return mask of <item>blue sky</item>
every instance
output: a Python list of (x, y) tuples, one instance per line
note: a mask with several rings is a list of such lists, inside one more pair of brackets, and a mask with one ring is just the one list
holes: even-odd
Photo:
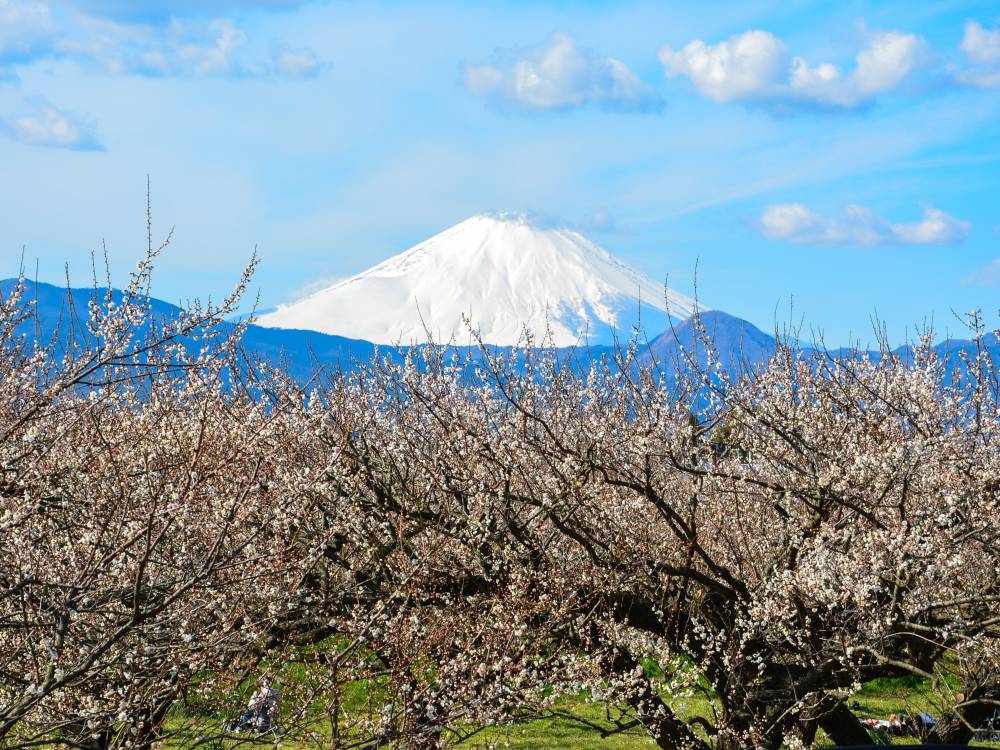
[(224, 0), (0, 0), (0, 228), (5, 276), (16, 274), (23, 245), (26, 267), (44, 280), (60, 282), (67, 262), (77, 284), (90, 281), (90, 253), (107, 241), (115, 282), (123, 279), (144, 246), (145, 180), (151, 177), (156, 228), (177, 227), (173, 245), (161, 262), (153, 293), (170, 301), (225, 293), (256, 245), (263, 262), (256, 280), (264, 308), (286, 300), (317, 283), (357, 272), (477, 212), (523, 209), (565, 221), (643, 271), (689, 294), (696, 284), (702, 301), (769, 328), (793, 314), (836, 344), (871, 339), (871, 317), (878, 313), (897, 342), (929, 319), (943, 332), (960, 332), (952, 314), (981, 306), (995, 323), (1000, 303), (1000, 10), (994, 2), (485, 2), (481, 3)]

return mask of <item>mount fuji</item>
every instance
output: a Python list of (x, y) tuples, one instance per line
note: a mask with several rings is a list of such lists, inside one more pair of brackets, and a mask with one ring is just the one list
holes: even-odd
[(514, 345), (527, 329), (540, 338), (548, 331), (547, 343), (555, 347), (608, 344), (630, 336), (638, 324), (651, 337), (694, 314), (695, 301), (634, 269), (572, 229), (543, 227), (518, 214), (493, 214), (472, 217), (391, 258), (362, 273), (261, 316), (257, 325), (274, 328), (311, 330), (384, 344), (421, 344), (429, 341), (462, 343), (468, 339), (463, 317), (472, 323), (486, 344)]

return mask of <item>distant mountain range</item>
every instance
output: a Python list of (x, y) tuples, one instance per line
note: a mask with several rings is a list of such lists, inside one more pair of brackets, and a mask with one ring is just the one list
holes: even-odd
[[(398, 360), (402, 359), (402, 351), (394, 347), (315, 331), (269, 328), (250, 324), (246, 329), (244, 344), (248, 352), (281, 364), (297, 379), (304, 380), (312, 375), (319, 366), (333, 370), (350, 371), (360, 362), (369, 362), (375, 353)], [(747, 364), (752, 365), (766, 360), (776, 349), (776, 339), (748, 322), (718, 310), (700, 312), (700, 325), (712, 339), (723, 367), (732, 372)], [(37, 310), (37, 315), (22, 324), (20, 332), (32, 338), (36, 336), (42, 341), (51, 341), (61, 328), (65, 332), (71, 306), (84, 315), (94, 290), (89, 288), (75, 288), (70, 290), (49, 284), (28, 281), (26, 297)], [(685, 356), (694, 356), (703, 364), (705, 360), (704, 349), (698, 341), (697, 327), (691, 318), (680, 322), (641, 346), (640, 361), (660, 363), (668, 373)], [(584, 365), (593, 358), (611, 354), (615, 350), (612, 345), (597, 344), (557, 348), (560, 356), (573, 359)], [(935, 346), (937, 353), (957, 365), (961, 353), (974, 352), (974, 342), (951, 338)], [(151, 302), (154, 315), (168, 317), (178, 313), (179, 307), (154, 298)], [(984, 340), (993, 362), (1000, 363), (1000, 341), (992, 333)], [(6, 297), (17, 283), (16, 279), (0, 280), (0, 294)], [(478, 347), (454, 347), (457, 354), (478, 353)], [(901, 346), (895, 353), (905, 356), (909, 350)], [(493, 346), (493, 350), (505, 351), (509, 347)], [(222, 326), (230, 330), (235, 323), (227, 322)], [(847, 350), (833, 350), (833, 357)], [(113, 296), (120, 301), (121, 294), (116, 290)], [(98, 294), (103, 295), (106, 290), (98, 289)], [(877, 351), (869, 355), (878, 358)]]
[[(248, 325), (243, 342), (249, 352), (283, 365), (295, 378), (307, 379), (318, 367), (347, 370), (379, 353), (397, 359), (403, 354), (395, 345), (425, 345), (429, 332), (437, 343), (452, 343), (458, 353), (477, 352), (463, 324), (463, 314), (479, 330), (484, 343), (502, 350), (518, 342), (526, 328), (539, 338), (547, 329), (550, 343), (563, 355), (580, 362), (608, 353), (639, 331), (642, 361), (660, 363), (668, 373), (675, 363), (692, 356), (704, 364), (705, 351), (698, 341), (698, 325), (710, 336), (723, 366), (730, 371), (768, 359), (776, 349), (775, 337), (726, 312), (701, 308), (695, 324), (695, 302), (636, 271), (575, 231), (538, 226), (521, 215), (475, 216), (350, 279), (262, 315), (256, 325)], [(36, 306), (37, 316), (22, 325), (22, 333), (48, 341), (66, 327), (72, 312), (85, 316), (95, 289), (67, 289), (44, 283), (28, 282), (27, 298)], [(960, 354), (975, 348), (971, 341), (949, 340), (937, 345), (939, 354), (957, 363)], [(181, 308), (159, 300), (151, 300), (154, 316), (173, 316)], [(985, 340), (994, 361), (1000, 360), (1000, 345), (992, 334)], [(14, 288), (17, 279), (0, 280), (0, 292), (6, 297)]]
[[(294, 377), (303, 378), (310, 376), (317, 365), (348, 370), (358, 361), (368, 361), (373, 355), (377, 347), (369, 342), (310, 331), (272, 329), (249, 324), (244, 337), (244, 345), (249, 352), (283, 364)], [(89, 302), (95, 293), (102, 298), (107, 288), (64, 288), (45, 283), (28, 281), (25, 298), (37, 311), (36, 315), (22, 323), (19, 332), (48, 343), (59, 333), (64, 333), (74, 309), (77, 316), (86, 316)], [(156, 299), (151, 299), (152, 314), (166, 319), (175, 315), (181, 310), (178, 306)], [(16, 287), (17, 279), (0, 279), (0, 292), (5, 298)], [(121, 292), (113, 290), (113, 299), (118, 303), (121, 299)], [(222, 324), (223, 329), (231, 330), (235, 323), (227, 322)]]

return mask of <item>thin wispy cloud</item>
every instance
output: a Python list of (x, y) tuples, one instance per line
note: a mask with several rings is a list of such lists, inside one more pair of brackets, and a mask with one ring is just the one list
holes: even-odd
[(42, 2), (26, 2), (22, 0), (0, 0), (0, 79), (16, 77), (12, 69), (13, 65), (32, 60), (47, 49), (54, 38), (56, 30), (49, 7)]
[(39, 0), (0, 0), (0, 70), (47, 60), (71, 60), (86, 68), (114, 75), (136, 75), (156, 77), (313, 77), (322, 70), (323, 64), (317, 52), (304, 48), (295, 49), (283, 44), (274, 44), (270, 55), (260, 52), (240, 25), (230, 18), (172, 16), (161, 19), (156, 17), (135, 21), (82, 13), (54, 13), (51, 6)]
[(142, 40), (138, 44), (126, 46), (116, 61), (126, 72), (145, 73), (156, 75), (186, 75), (201, 76), (228, 75), (247, 70), (246, 64), (242, 63), (237, 57), (248, 41), (247, 36), (235, 23), (227, 19), (217, 19), (202, 25), (174, 21), (170, 25), (162, 43), (150, 45), (149, 40)]
[(756, 222), (758, 229), (765, 238), (800, 244), (852, 247), (871, 247), (887, 245), (948, 245), (961, 243), (971, 231), (971, 223), (954, 217), (934, 207), (925, 207), (921, 220), (913, 223), (892, 223), (871, 209), (857, 205), (848, 205), (840, 217), (828, 217), (817, 213), (800, 203), (768, 205)]
[(268, 58), (252, 49), (247, 33), (231, 19), (173, 19), (164, 26), (126, 25), (110, 21), (91, 19), (84, 33), (59, 43), (54, 50), (55, 54), (67, 56), (85, 65), (95, 66), (108, 73), (163, 77), (312, 77), (322, 67), (318, 55), (310, 50), (298, 50), (293, 53), (282, 47), (275, 47)]
[(608, 234), (614, 234), (624, 232), (614, 215), (606, 211), (599, 211), (594, 213), (586, 215), (579, 220), (576, 225), (579, 230), (583, 232), (592, 232)]
[(310, 78), (319, 74), (327, 66), (315, 52), (308, 48), (292, 49), (284, 47), (274, 47), (272, 51), (273, 68), (280, 74), (290, 78)]
[(819, 108), (853, 110), (871, 105), (881, 95), (898, 91), (932, 59), (926, 42), (918, 35), (893, 31), (864, 31), (864, 44), (855, 54), (853, 68), (846, 70), (831, 62), (812, 64), (803, 57), (791, 55), (786, 43), (768, 31), (750, 30), (714, 44), (699, 40), (689, 42), (679, 49), (664, 46), (658, 54), (668, 78), (687, 78), (699, 93), (718, 102), (743, 102), (782, 111)]
[(289, 296), (292, 301), (297, 301), (303, 299), (323, 290), (336, 285), (351, 277), (344, 275), (325, 275), (309, 281), (290, 292)]
[(18, 142), (26, 145), (84, 151), (103, 151), (104, 147), (98, 137), (95, 124), (90, 120), (79, 115), (60, 109), (43, 99), (32, 99), (27, 102), (31, 111), (0, 120), (0, 133)]
[(965, 65), (956, 70), (956, 79), (963, 84), (980, 88), (993, 88), (1000, 87), (1000, 27), (987, 28), (974, 21), (966, 21), (960, 48), (965, 57)]
[(487, 100), (492, 105), (505, 110), (538, 111), (577, 109), (592, 106), (603, 109), (630, 112), (659, 111), (664, 104), (657, 93), (645, 83), (623, 62), (579, 47), (572, 38), (564, 34), (555, 34), (547, 46), (498, 53), (491, 64), (464, 66), (464, 81), (468, 91)]
[(132, 21), (152, 21), (191, 16), (202, 17), (213, 17), (233, 12), (261, 10), (278, 11), (291, 11), (305, 4), (310, 0), (143, 0), (139, 3), (135, 0), (76, 0), (77, 7), (91, 15)]
[(1000, 259), (996, 259), (986, 266), (979, 269), (962, 279), (963, 285), (967, 286), (990, 287), (1000, 287)]

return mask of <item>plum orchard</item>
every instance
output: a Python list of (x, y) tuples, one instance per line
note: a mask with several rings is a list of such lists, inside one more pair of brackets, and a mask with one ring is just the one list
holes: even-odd
[[(516, 722), (583, 688), (609, 708), (619, 730), (641, 727), (664, 749), (808, 747), (821, 727), (838, 742), (870, 743), (844, 701), (868, 679), (912, 675), (928, 679), (942, 706), (938, 740), (967, 741), (974, 725), (1000, 705), (1000, 620), (998, 383), (985, 352), (967, 358), (958, 376), (921, 346), (907, 363), (890, 354), (829, 357), (780, 343), (772, 360), (734, 375), (691, 359), (669, 374), (641, 366), (634, 347), (583, 368), (530, 343), (510, 355), (483, 348), (466, 360), (434, 345), (328, 378), (306, 392), (239, 349), (239, 328), (223, 336), (218, 323), (233, 310), (251, 270), (224, 304), (157, 321), (147, 300), (152, 250), (121, 299), (101, 295), (48, 346), (20, 335), (29, 309), (18, 292), (0, 305), (0, 742), (5, 746), (143, 747), (168, 736), (178, 745), (223, 737), (223, 711), (171, 724), (169, 710), (199, 695), (210, 704), (265, 668), (309, 657), (311, 677), (281, 718), (289, 738), (326, 747), (436, 747), (458, 741), (483, 726)], [(709, 698), (709, 715), (675, 714), (677, 700), (700, 692)]]
[[(662, 747), (769, 747), (810, 743), (819, 725), (836, 740), (864, 745), (870, 740), (842, 702), (866, 679), (909, 674), (927, 677), (947, 694), (958, 678), (962, 685), (941, 728), (949, 740), (968, 739), (970, 725), (993, 711), (997, 698), (998, 575), (996, 387), (986, 354), (969, 360), (966, 378), (951, 382), (943, 364), (922, 350), (908, 366), (888, 354), (875, 364), (868, 357), (810, 358), (784, 345), (767, 365), (733, 379), (708, 364), (675, 381), (636, 367), (631, 352), (593, 367), (584, 376), (531, 349), (503, 359), (484, 350), (480, 366), (453, 365), (436, 349), (421, 363), (375, 367), (329, 389), (325, 437), (338, 460), (335, 485), (400, 540), (383, 580), (419, 564), (424, 601), (410, 604), (438, 663), (463, 670), (452, 682), (490, 695), (459, 696), (440, 682), (425, 687), (436, 699), (435, 716), (447, 716), (457, 697), (477, 721), (509, 719), (526, 687), (584, 685), (611, 705), (625, 705)], [(710, 694), (717, 714), (684, 722), (664, 697), (700, 690)], [(473, 620), (457, 614), (451, 643), (435, 632), (441, 622), (480, 602)], [(478, 649), (468, 648), (467, 629), (477, 629)], [(499, 641), (508, 651), (502, 660), (490, 653)], [(664, 676), (651, 680), (649, 662), (658, 664)], [(377, 646), (393, 654), (395, 636)]]

